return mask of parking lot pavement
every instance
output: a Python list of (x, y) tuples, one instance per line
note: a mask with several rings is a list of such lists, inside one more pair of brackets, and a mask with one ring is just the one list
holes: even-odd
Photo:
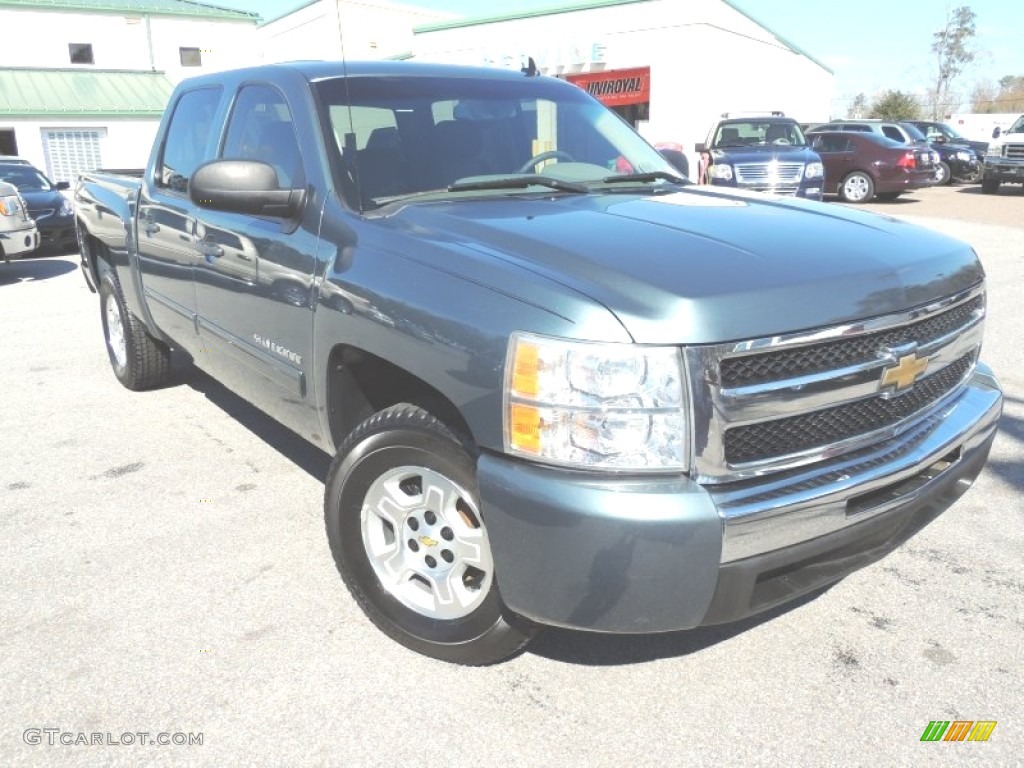
[[(102, 343), (97, 303), (68, 256), (0, 265), (0, 320), (3, 330), (0, 439), (0, 765), (437, 765), (653, 765), (1018, 765), (1024, 752), (1022, 634), (1024, 630), (1024, 383), (1018, 341), (1024, 337), (1024, 227), (969, 223), (941, 215), (913, 220), (964, 238), (978, 249), (991, 281), (985, 357), (997, 370), (1007, 391), (1007, 408), (989, 466), (963, 500), (898, 551), (810, 600), (741, 624), (655, 637), (611, 637), (545, 630), (525, 654), (491, 669), (459, 668), (419, 657), (386, 639), (365, 620), (336, 575), (323, 532), (321, 499), (327, 458), (199, 374), (187, 374), (179, 386), (140, 395), (123, 390), (110, 373)], [(986, 743), (921, 743), (921, 734), (932, 720), (995, 720), (997, 725)], [(202, 745), (141, 746), (159, 734), (202, 734)], [(94, 734), (121, 745), (61, 745)], [(908, 203), (885, 208), (900, 217), (928, 207)], [(954, 189), (928, 193), (976, 199)]]

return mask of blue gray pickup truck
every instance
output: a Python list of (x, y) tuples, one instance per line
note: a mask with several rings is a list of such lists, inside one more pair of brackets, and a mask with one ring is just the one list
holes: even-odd
[(84, 174), (74, 193), (84, 275), (98, 295), (107, 351), (115, 376), (130, 390), (171, 383), (171, 349), (333, 457), (325, 488), (326, 537), (343, 580), (370, 620), (398, 642), (433, 657), (465, 664), (494, 663), (519, 651), (541, 625), (614, 633), (656, 633), (737, 620), (822, 588), (888, 553), (948, 508), (971, 484), (985, 463), (1003, 406), (1000, 386), (979, 358), (987, 303), (983, 269), (971, 246), (928, 230), (839, 206), (689, 184), (633, 130), (582, 90), (561, 80), (516, 72), (399, 62), (282, 64), (206, 76), (181, 83), (172, 96), (145, 171)]

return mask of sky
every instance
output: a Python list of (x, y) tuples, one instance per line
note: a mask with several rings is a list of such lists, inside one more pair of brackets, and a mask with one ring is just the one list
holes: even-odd
[[(973, 43), (977, 58), (954, 85), (966, 98), (977, 82), (994, 85), (1005, 75), (1024, 76), (1024, 3), (1019, 0), (961, 0), (952, 3), (941, 0), (860, 0), (843, 4), (818, 0), (731, 0), (740, 9), (835, 72), (836, 91), (832, 114), (845, 114), (846, 107), (856, 94), (864, 92), (870, 104), (873, 97), (888, 89), (922, 95), (935, 76), (935, 57), (931, 50), (934, 32), (944, 25), (946, 12), (964, 4), (976, 12), (976, 33)], [(388, 0), (469, 17), (526, 11), (571, 4), (583, 0)], [(301, 0), (206, 0), (212, 4), (257, 12), (269, 20), (305, 3)], [(961, 111), (970, 111), (967, 102)]]

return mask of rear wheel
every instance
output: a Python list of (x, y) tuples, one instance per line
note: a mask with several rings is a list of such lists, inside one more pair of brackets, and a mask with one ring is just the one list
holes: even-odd
[(108, 270), (101, 279), (99, 288), (102, 324), (107, 351), (114, 374), (124, 387), (137, 391), (161, 386), (169, 382), (171, 375), (171, 357), (169, 347), (148, 335), (143, 326), (128, 310), (118, 281), (114, 273)]
[(854, 171), (844, 178), (839, 187), (839, 195), (842, 200), (849, 203), (859, 204), (868, 202), (875, 196), (873, 179), (867, 173), (860, 171)]
[(508, 612), (499, 595), (491, 548), (477, 493), (473, 460), (465, 448), (443, 424), (421, 408), (402, 403), (377, 413), (358, 426), (342, 444), (330, 470), (325, 491), (325, 523), (331, 551), (344, 582), (369, 619), (394, 640), (418, 652), (445, 661), (469, 665), (482, 665), (501, 661), (521, 649), (533, 635), (534, 627)]
[(986, 194), (996, 194), (1000, 187), (1001, 182), (997, 179), (993, 179), (983, 178), (981, 185), (982, 192)]

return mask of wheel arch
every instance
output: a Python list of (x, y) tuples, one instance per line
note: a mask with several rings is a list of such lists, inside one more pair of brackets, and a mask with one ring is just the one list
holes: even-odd
[(333, 347), (328, 358), (325, 399), (331, 442), (335, 449), (355, 427), (372, 414), (399, 403), (408, 403), (426, 410), (455, 434), (469, 451), (475, 454), (476, 446), (471, 428), (459, 408), (440, 390), (394, 363), (353, 345), (340, 344)]

